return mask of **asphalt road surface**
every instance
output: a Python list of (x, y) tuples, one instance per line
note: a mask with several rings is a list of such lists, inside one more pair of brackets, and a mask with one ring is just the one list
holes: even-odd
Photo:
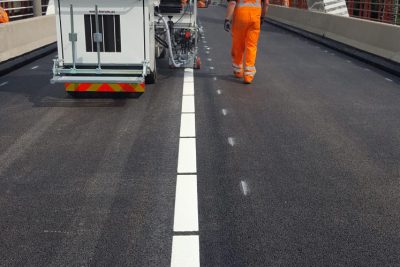
[[(93, 97), (77, 99), (66, 96), (61, 85), (50, 85), (52, 54), (0, 78), (0, 266), (170, 266), (174, 237), (198, 236), (199, 240), (198, 256), (202, 266), (399, 266), (400, 260), (400, 79), (301, 37), (269, 24), (262, 25), (257, 62), (257, 74), (253, 84), (247, 86), (232, 76), (230, 57), (230, 35), (223, 31), (224, 7), (211, 7), (200, 11), (200, 21), (205, 31), (200, 43), (203, 69), (194, 71), (194, 83), (188, 71), (168, 69), (165, 59), (159, 62), (159, 82), (155, 85), (147, 86), (146, 93), (136, 98)], [(177, 225), (176, 197), (198, 197), (183, 208), (195, 203), (196, 210), (181, 211), (187, 223), (196, 222), (188, 231), (180, 231)], [(195, 139), (195, 170), (179, 171), (179, 164), (185, 164), (181, 144)], [(181, 172), (196, 178), (197, 192), (185, 195), (185, 187), (178, 187), (177, 176)], [(195, 114), (195, 134), (189, 138), (182, 136), (183, 114)], [(194, 84), (195, 108), (190, 112), (184, 112), (185, 106), (185, 84)], [(184, 267), (199, 264), (189, 260)]]

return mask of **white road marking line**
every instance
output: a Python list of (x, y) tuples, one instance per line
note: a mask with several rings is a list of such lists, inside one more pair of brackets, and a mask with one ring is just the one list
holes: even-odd
[(207, 58), (207, 61), (211, 62), (213, 60), (211, 58)]
[(193, 114), (183, 113), (185, 114), (181, 114), (181, 120), (180, 137), (196, 137), (195, 124), (195, 116), (194, 112)]
[(181, 137), (179, 146), (178, 167), (178, 174), (191, 173), (196, 173), (197, 171), (196, 149), (196, 138), (182, 138)]
[(370, 71), (370, 69), (366, 68), (363, 69), (366, 71)]
[[(197, 175), (195, 173), (197, 172), (195, 120), (194, 105), (194, 84), (193, 69), (185, 69), (182, 102), (181, 127), (180, 134), (177, 174), (176, 197), (175, 201), (174, 222), (174, 232), (199, 232), (198, 211)], [(174, 234), (172, 244), (171, 267), (200, 267), (199, 235), (180, 235)]]
[(171, 267), (200, 267), (199, 242), (199, 235), (193, 235), (191, 236), (173, 236), (172, 249)]
[(328, 53), (328, 50), (324, 50), (323, 52)]
[(8, 84), (10, 82), (6, 81), (2, 83), (1, 82), (0, 87), (2, 87)]
[(246, 196), (249, 195), (250, 192), (248, 184), (244, 181), (242, 180), (240, 184), (241, 188), (241, 191), (245, 197)]
[(390, 82), (393, 82), (393, 80), (389, 78), (386, 78), (384, 79)]
[(234, 147), (236, 143), (234, 138), (233, 137), (229, 137), (228, 140), (229, 145), (233, 147), (233, 145)]
[(228, 113), (229, 112), (225, 109), (222, 109), (221, 111), (224, 116), (226, 116)]
[(204, 52), (207, 54), (210, 54), (210, 52), (208, 51)]
[(183, 95), (186, 96), (194, 96), (193, 83), (184, 83)]
[(195, 232), (199, 231), (198, 220), (197, 179), (197, 175), (177, 175), (176, 195), (175, 202), (174, 227), (174, 232)]
[(210, 50), (211, 48), (210, 47), (206, 47), (206, 50)]
[(194, 113), (195, 111), (194, 96), (188, 96), (184, 95), (182, 98), (182, 113)]
[(217, 77), (213, 77), (213, 79), (215, 82), (218, 78)]
[(194, 87), (193, 70), (191, 69), (186, 69), (184, 73), (183, 93), (184, 96), (194, 96)]
[(30, 69), (34, 70), (40, 68), (38, 67), (40, 66), (35, 66)]
[(209, 66), (210, 70), (214, 70), (215, 68), (211, 66), (210, 67)]
[(221, 90), (217, 90), (217, 94), (220, 95), (222, 94)]
[(350, 60), (346, 60), (346, 62), (351, 63), (353, 62)]

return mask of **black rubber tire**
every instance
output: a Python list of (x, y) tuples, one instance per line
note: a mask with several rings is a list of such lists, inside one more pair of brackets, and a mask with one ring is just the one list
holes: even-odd
[(154, 70), (149, 73), (145, 78), (145, 83), (148, 84), (152, 84), (156, 83), (157, 79), (157, 69), (156, 62), (155, 60)]
[(193, 68), (196, 69), (200, 69), (201, 67), (201, 60), (199, 56), (196, 56), (195, 58), (195, 62)]
[(79, 97), (79, 93), (74, 91), (66, 91), (66, 93), (69, 97), (74, 98), (78, 98)]

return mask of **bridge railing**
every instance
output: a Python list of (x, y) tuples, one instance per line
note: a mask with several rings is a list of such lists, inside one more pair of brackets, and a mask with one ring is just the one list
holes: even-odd
[(41, 0), (37, 1), (33, 0), (0, 0), (0, 6), (3, 7), (8, 14), (11, 22), (12, 21), (19, 20), (28, 18), (36, 16), (35, 15), (35, 4), (41, 4), (41, 7), (42, 15), (45, 15), (49, 2), (49, 0)]
[[(346, 0), (347, 9), (350, 16), (362, 19), (376, 21), (396, 25), (400, 25), (400, 0)], [(292, 8), (308, 9), (312, 11), (317, 11), (324, 12), (324, 6), (326, 9), (326, 3), (335, 1), (323, 0), (270, 0), (270, 3), (276, 5), (284, 6)]]

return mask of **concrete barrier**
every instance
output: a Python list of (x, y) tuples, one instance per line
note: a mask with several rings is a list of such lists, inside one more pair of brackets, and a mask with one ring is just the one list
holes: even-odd
[(274, 5), (270, 5), (268, 13), (268, 18), (306, 31), (358, 49), (400, 64), (400, 27), (393, 25), (358, 19), (338, 16), (315, 12), (311, 12), (307, 10), (283, 7)]
[(20, 56), (56, 42), (56, 29), (55, 18), (54, 14), (49, 16), (45, 16), (27, 19), (4, 24), (0, 24), (0, 63), (1, 63)]

